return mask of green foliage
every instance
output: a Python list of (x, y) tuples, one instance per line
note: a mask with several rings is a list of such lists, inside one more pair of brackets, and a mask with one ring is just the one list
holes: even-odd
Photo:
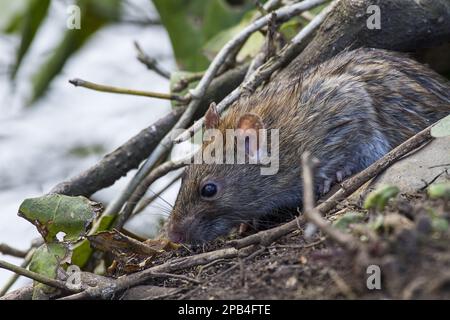
[(355, 212), (351, 211), (346, 213), (341, 217), (334, 222), (333, 225), (337, 228), (342, 230), (346, 230), (349, 226), (351, 224), (357, 223), (362, 221), (363, 220), (365, 216), (363, 213), (359, 212)]
[(33, 103), (42, 96), (55, 76), (61, 71), (67, 60), (83, 46), (90, 37), (102, 27), (109, 22), (117, 20), (120, 13), (120, 0), (105, 0), (101, 1), (83, 0), (78, 0), (77, 3), (81, 10), (81, 29), (66, 30), (61, 42), (50, 57), (39, 68), (37, 72), (33, 77), (33, 94), (30, 102)]
[[(102, 208), (100, 204), (91, 201), (84, 197), (73, 197), (56, 194), (52, 194), (41, 197), (28, 199), (24, 200), (19, 209), (19, 215), (34, 224), (46, 242), (34, 252), (30, 266), (30, 270), (41, 274), (51, 278), (56, 278), (57, 269), (68, 263), (84, 266), (92, 253), (88, 240), (81, 240), (88, 232), (92, 232), (91, 226)], [(113, 221), (113, 217), (107, 216), (98, 220), (93, 229), (94, 230), (102, 231), (110, 228)], [(51, 293), (52, 289), (36, 282), (33, 293), (34, 297), (39, 298), (41, 294)], [(57, 239), (62, 232), (64, 236), (61, 241)]]
[(0, 31), (7, 33), (12, 33), (20, 31), (20, 25), (23, 18), (25, 14), (27, 5), (29, 2), (29, 0), (17, 0), (13, 1), (0, 1)]
[(431, 128), (431, 135), (436, 138), (448, 136), (450, 136), (450, 115), (442, 119), (435, 125)]
[(203, 70), (208, 66), (209, 62), (205, 56), (203, 50), (204, 45), (212, 38), (225, 29), (230, 28), (240, 21), (245, 12), (254, 5), (248, 3), (244, 6), (235, 8), (231, 6), (224, 0), (187, 0), (183, 1), (175, 0), (152, 0), (169, 35), (177, 62), (181, 69), (189, 71), (198, 71)]
[[(55, 26), (63, 30), (61, 39), (58, 45), (52, 51), (52, 53), (42, 65), (36, 67), (36, 71), (32, 80), (32, 95), (30, 99), (30, 104), (36, 101), (44, 94), (52, 80), (62, 69), (65, 64), (87, 41), (93, 34), (108, 23), (118, 21), (121, 13), (121, 6), (122, 0), (78, 0), (74, 3), (80, 8), (81, 17), (81, 28), (72, 30), (67, 29), (65, 24), (67, 20), (63, 20), (64, 25)], [(14, 1), (2, 1), (0, 4), (0, 28), (3, 33), (19, 33), (20, 39), (20, 44), (17, 50), (16, 55), (15, 63), (12, 67), (11, 75), (11, 79), (15, 79), (17, 73), (21, 68), (23, 61), (48, 15), (51, 0), (18, 0)]]
[(427, 189), (428, 196), (432, 199), (450, 199), (450, 183), (446, 182), (448, 183), (435, 183), (430, 185)]
[(385, 185), (387, 186), (382, 186), (368, 195), (364, 203), (364, 209), (375, 209), (378, 211), (383, 211), (388, 201), (392, 198), (396, 197), (399, 192), (399, 188), (395, 186)]
[[(83, 239), (83, 240), (76, 244), (73, 248), (72, 263), (80, 267), (84, 267), (93, 253), (93, 249), (90, 247), (90, 243), (87, 239)], [(106, 215), (102, 215), (101, 217), (95, 224), (92, 228), (89, 233), (92, 235), (105, 231), (110, 230), (115, 220), (116, 216)]]
[[(55, 279), (57, 275), (57, 271), (60, 266), (66, 263), (70, 263), (70, 251), (65, 244), (61, 243), (51, 243), (47, 244), (44, 244), (37, 249), (34, 253), (32, 259), (30, 263), (29, 270), (43, 275), (49, 278)], [(41, 291), (45, 293), (51, 293), (55, 289), (34, 281), (33, 299), (38, 299)]]
[[(17, 52), (16, 61), (12, 71), (11, 77), (14, 78), (18, 70), (25, 55), (34, 39), (37, 32), (40, 26), (45, 18), (50, 4), (50, 0), (29, 0), (27, 8), (26, 6), (25, 15), (22, 21), (22, 26), (21, 41), (20, 46)], [(18, 27), (14, 25), (11, 27), (15, 28)], [(17, 19), (15, 23), (19, 22)]]
[(84, 236), (89, 227), (96, 217), (101, 207), (97, 204), (84, 197), (71, 197), (57, 194), (53, 194), (37, 198), (33, 198), (24, 200), (19, 209), (19, 215), (34, 224), (45, 240), (47, 242), (53, 242), (57, 241), (56, 235), (60, 232), (65, 233), (64, 241), (69, 241), (73, 242), (77, 241)]

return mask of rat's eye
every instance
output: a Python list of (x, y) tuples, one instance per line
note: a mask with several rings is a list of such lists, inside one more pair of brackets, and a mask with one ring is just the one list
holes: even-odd
[(202, 197), (206, 198), (210, 198), (214, 197), (217, 193), (218, 189), (217, 185), (214, 183), (208, 182), (202, 187), (200, 192)]

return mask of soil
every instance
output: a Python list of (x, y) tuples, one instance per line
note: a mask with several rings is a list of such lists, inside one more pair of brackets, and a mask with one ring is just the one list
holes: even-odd
[[(338, 224), (343, 231), (354, 235), (355, 240), (364, 244), (363, 253), (348, 252), (318, 232), (306, 240), (304, 234), (305, 226), (266, 248), (255, 248), (255, 252), (249, 257), (218, 261), (208, 266), (198, 267), (186, 270), (179, 274), (200, 280), (201, 284), (188, 283), (178, 279), (154, 280), (148, 282), (149, 288), (162, 287), (168, 289), (155, 295), (155, 290), (149, 290), (145, 298), (155, 299), (429, 299), (433, 298), (450, 299), (450, 232), (448, 226), (450, 215), (450, 200), (430, 200), (424, 192), (412, 194), (403, 194), (391, 200), (386, 208), (381, 212), (363, 210), (354, 203), (346, 203), (328, 218)], [(166, 261), (171, 257), (219, 249), (225, 245), (224, 241), (217, 242), (201, 248), (182, 249), (161, 258)], [(368, 289), (367, 283), (377, 285), (369, 265), (379, 266), (381, 278), (381, 288)], [(343, 218), (357, 213), (363, 214), (361, 218), (342, 225)], [(133, 288), (124, 294), (128, 298), (133, 298)]]

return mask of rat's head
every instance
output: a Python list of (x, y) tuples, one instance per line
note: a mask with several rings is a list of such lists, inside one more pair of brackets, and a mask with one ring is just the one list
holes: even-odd
[(198, 243), (209, 241), (226, 234), (234, 227), (242, 223), (250, 220), (258, 214), (259, 202), (256, 198), (259, 188), (263, 188), (264, 178), (262, 180), (257, 166), (230, 164), (214, 164), (210, 165), (204, 164), (194, 164), (186, 168), (182, 181), (181, 188), (169, 220), (168, 229), (170, 239), (177, 242)]
[[(257, 136), (256, 143), (243, 139), (243, 144), (245, 159), (243, 164), (225, 162), (227, 152), (232, 152), (237, 155), (238, 142), (239, 137), (235, 136), (232, 143), (221, 142), (223, 147), (220, 152), (224, 154), (223, 162), (192, 164), (187, 167), (184, 174), (180, 191), (168, 223), (168, 233), (170, 239), (177, 242), (200, 243), (215, 239), (219, 236), (228, 234), (231, 229), (241, 223), (249, 222), (274, 208), (272, 196), (276, 189), (274, 185), (279, 176), (261, 174), (262, 164), (257, 161), (253, 164), (248, 160), (252, 157), (259, 157), (262, 143)], [(206, 128), (218, 128), (222, 133), (229, 129), (237, 129), (245, 135), (249, 130), (258, 130), (265, 127), (258, 115), (246, 113), (234, 118), (232, 116), (221, 122), (213, 106), (207, 113), (205, 124)], [(210, 141), (203, 145), (202, 151), (204, 156), (207, 146), (214, 142)], [(225, 140), (229, 140), (228, 135)]]

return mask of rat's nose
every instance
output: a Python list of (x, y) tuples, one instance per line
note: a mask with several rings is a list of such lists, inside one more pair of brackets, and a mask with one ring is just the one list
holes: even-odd
[(173, 242), (180, 243), (182, 243), (186, 241), (186, 238), (185, 233), (179, 230), (177, 230), (173, 228), (169, 228), (168, 235), (169, 239)]

